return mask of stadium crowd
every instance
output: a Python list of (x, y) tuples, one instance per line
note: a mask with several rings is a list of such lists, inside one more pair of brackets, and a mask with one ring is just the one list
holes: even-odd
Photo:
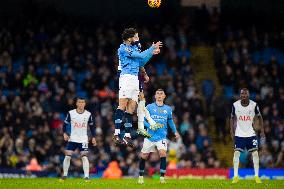
[[(279, 31), (268, 32), (258, 31), (253, 27), (247, 30), (233, 30), (228, 28), (224, 33), (220, 42), (216, 43), (214, 52), (215, 56), (215, 64), (218, 71), (219, 79), (224, 88), (224, 98), (228, 101), (237, 100), (240, 87), (246, 87), (250, 89), (251, 98), (259, 104), (263, 116), (266, 138), (266, 144), (261, 147), (260, 154), (260, 167), (275, 167), (277, 168), (284, 167), (284, 87), (284, 45), (284, 31)], [(252, 162), (245, 152), (241, 157), (242, 163), (246, 166), (252, 166)]]
[[(101, 174), (112, 160), (117, 160), (123, 175), (138, 176), (138, 155), (143, 139), (139, 137), (135, 141), (139, 147), (135, 150), (115, 147), (111, 139), (114, 128), (113, 117), (113, 112), (117, 102), (117, 90), (118, 86), (117, 67), (118, 62), (116, 52), (121, 40), (120, 30), (111, 25), (104, 27), (93, 27), (89, 30), (83, 27), (75, 27), (56, 21), (47, 24), (28, 21), (18, 21), (16, 25), (8, 21), (0, 30), (0, 136), (0, 160), (1, 168), (16, 168), (25, 170), (32, 159), (39, 164), (41, 170), (51, 172), (57, 176), (61, 174), (64, 155), (65, 142), (63, 140), (62, 127), (63, 121), (68, 111), (74, 107), (73, 99), (77, 96), (82, 96), (89, 100), (87, 109), (93, 113), (96, 121), (96, 131), (97, 147), (91, 147), (89, 155), (91, 167), (91, 172)], [(178, 141), (170, 141), (169, 146), (169, 168), (217, 168), (221, 166), (212, 147), (207, 125), (200, 94), (193, 79), (194, 73), (190, 60), (189, 42), (184, 28), (178, 28), (158, 26), (150, 30), (146, 27), (140, 28), (142, 43), (144, 47), (151, 43), (157, 36), (151, 34), (161, 34), (159, 40), (164, 41), (165, 45), (162, 53), (158, 58), (154, 58), (146, 67), (150, 80), (149, 84), (145, 84), (145, 93), (149, 104), (156, 88), (165, 88), (167, 96), (166, 103), (174, 107), (174, 119), (182, 138)], [(81, 160), (79, 155), (73, 155), (70, 171), (76, 177), (81, 171)], [(159, 168), (157, 154), (153, 154), (145, 167)], [(132, 137), (137, 137), (134, 132)]]

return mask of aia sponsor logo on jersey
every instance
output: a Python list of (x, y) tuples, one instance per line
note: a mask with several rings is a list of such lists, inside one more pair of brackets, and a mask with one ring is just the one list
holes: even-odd
[(87, 127), (87, 124), (85, 122), (81, 123), (80, 123), (73, 121), (73, 123), (72, 123), (75, 128), (83, 128)]
[(242, 121), (251, 121), (251, 117), (249, 116), (243, 115), (245, 116), (239, 116), (239, 120)]

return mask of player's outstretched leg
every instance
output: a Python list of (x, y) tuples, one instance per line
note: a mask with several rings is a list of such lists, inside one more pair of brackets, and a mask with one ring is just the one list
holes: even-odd
[(138, 134), (148, 138), (152, 137), (151, 136), (146, 130), (144, 127), (145, 110), (145, 100), (143, 99), (144, 100), (140, 100), (138, 104), (137, 112), (138, 122), (138, 128), (137, 132)]
[(255, 175), (255, 182), (259, 184), (260, 183), (262, 183), (261, 179), (259, 177), (259, 160), (258, 151), (256, 150), (252, 152), (253, 163), (254, 167)]
[(71, 156), (72, 155), (66, 155), (63, 162), (63, 175), (61, 179), (61, 180), (65, 180), (67, 177), (70, 164)]
[(82, 159), (81, 157), (82, 161), (84, 174), (84, 178), (87, 183), (89, 180), (89, 163), (88, 159), (86, 155), (82, 155)]
[(236, 151), (234, 152), (233, 163), (234, 171), (234, 175), (232, 183), (235, 184), (233, 183), (238, 183), (239, 179), (238, 178), (238, 169), (239, 165), (240, 151)]
[(115, 119), (114, 117), (115, 121), (114, 119), (115, 125), (115, 132), (113, 138), (113, 142), (114, 140), (115, 145), (119, 145), (123, 144), (123, 141), (119, 138), (120, 130), (122, 122), (122, 119), (124, 115), (124, 111), (118, 108), (115, 112), (115, 117), (114, 115)]

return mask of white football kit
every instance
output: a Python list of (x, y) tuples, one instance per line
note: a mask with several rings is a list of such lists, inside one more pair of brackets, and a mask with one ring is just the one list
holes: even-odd
[(237, 122), (235, 133), (235, 136), (242, 137), (249, 137), (254, 136), (256, 135), (253, 126), (253, 122), (255, 115), (260, 115), (260, 112), (256, 102), (250, 100), (248, 106), (244, 107), (241, 103), (241, 100), (237, 100), (233, 105), (232, 112), (232, 116), (236, 116)]
[(87, 133), (88, 129), (88, 125), (93, 126), (93, 119), (90, 112), (86, 110), (82, 113), (78, 113), (75, 109), (69, 111), (67, 116), (64, 122), (66, 123), (64, 124), (71, 124), (71, 130), (69, 142), (83, 143), (87, 143), (88, 141), (88, 135)]

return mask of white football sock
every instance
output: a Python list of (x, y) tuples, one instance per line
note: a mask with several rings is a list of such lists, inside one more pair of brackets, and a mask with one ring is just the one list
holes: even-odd
[(87, 177), (89, 177), (89, 162), (87, 156), (83, 156), (82, 159), (83, 167), (84, 175), (85, 179)]
[(119, 135), (120, 133), (120, 129), (115, 129), (115, 134), (113, 135)]
[(145, 111), (144, 112), (145, 105), (145, 100), (140, 100), (138, 104), (137, 110), (138, 124), (138, 129), (144, 129), (144, 125)]
[(125, 137), (131, 138), (131, 137), (130, 133), (125, 133)]
[(258, 151), (254, 151), (253, 153), (252, 151), (253, 164), (254, 166), (255, 176), (259, 176), (259, 160)]
[(240, 156), (240, 152), (239, 151), (235, 151), (234, 154), (233, 160), (234, 172), (234, 177), (237, 177), (238, 175), (239, 160)]
[(145, 116), (147, 120), (150, 125), (155, 125), (156, 123), (151, 117), (149, 112), (144, 106)]
[(70, 164), (71, 156), (65, 156), (63, 163), (63, 176), (67, 176), (68, 175), (68, 171)]

